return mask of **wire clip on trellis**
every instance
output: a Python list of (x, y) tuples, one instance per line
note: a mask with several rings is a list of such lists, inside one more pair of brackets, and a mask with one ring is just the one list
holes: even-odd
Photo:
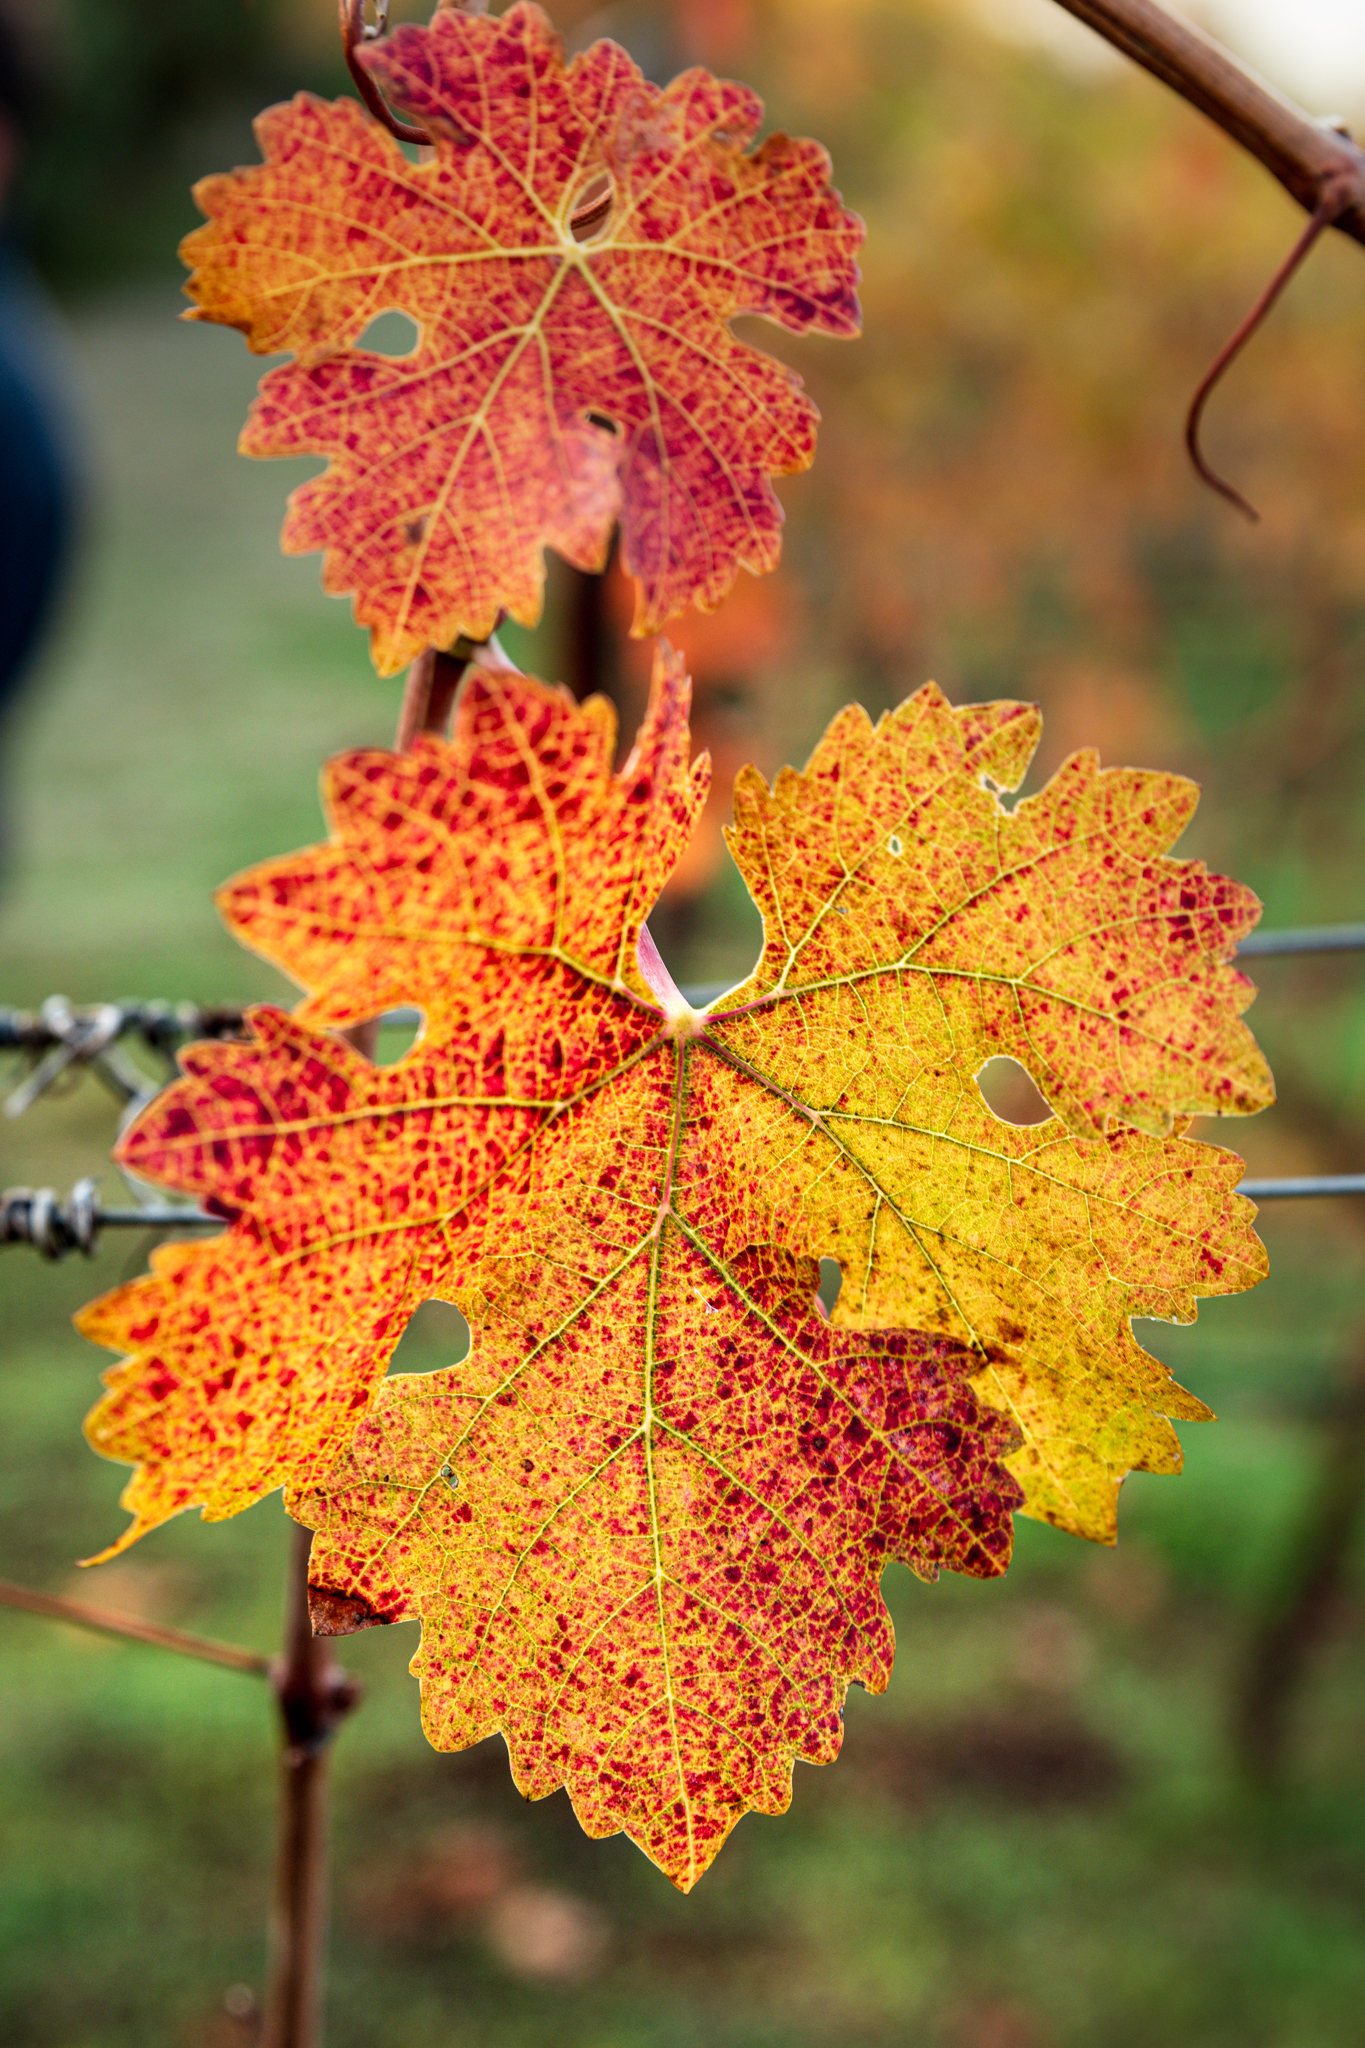
[(45, 1258), (58, 1259), (75, 1250), (93, 1257), (100, 1232), (107, 1227), (172, 1230), (226, 1227), (224, 1219), (190, 1205), (151, 1201), (113, 1209), (101, 1206), (96, 1182), (88, 1177), (77, 1181), (64, 1201), (53, 1188), (14, 1187), (0, 1192), (0, 1243), (29, 1243)]

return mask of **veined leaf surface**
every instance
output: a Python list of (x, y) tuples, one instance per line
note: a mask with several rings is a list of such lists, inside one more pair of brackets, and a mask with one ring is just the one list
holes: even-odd
[[(328, 776), (329, 842), (244, 875), (221, 898), (230, 925), (310, 991), (295, 1016), (257, 1011), (252, 1045), (203, 1047), (123, 1142), (138, 1172), (217, 1203), (233, 1223), (219, 1243), (163, 1251), (153, 1273), (86, 1311), (88, 1333), (127, 1353), (90, 1425), (97, 1447), (135, 1462), (128, 1540), (191, 1503), (229, 1515), (278, 1484), (312, 1528), (318, 1624), (336, 1630), (421, 1615), (424, 1718), (434, 1741), (458, 1747), (500, 1727), (528, 1795), (565, 1783), (592, 1833), (624, 1828), (686, 1888), (744, 1810), (785, 1806), (793, 1757), (832, 1757), (847, 1683), (886, 1684), (892, 1641), (876, 1585), (887, 1558), (981, 1574), (1004, 1569), (1014, 1507), (1108, 1541), (1124, 1473), (1179, 1467), (1171, 1419), (1206, 1414), (1134, 1340), (1133, 1315), (1191, 1320), (1197, 1297), (1250, 1286), (1264, 1271), (1235, 1157), (1183, 1135), (1190, 1114), (1261, 1107), (1270, 1079), (1240, 1016), (1251, 987), (1225, 962), (1257, 913), (1249, 892), (1164, 853), (1194, 808), (1189, 784), (1074, 757), (1041, 793), (1007, 810), (1038, 738), (1037, 714), (1015, 703), (955, 709), (930, 685), (879, 722), (841, 713), (803, 773), (739, 778), (732, 848), (765, 917), (765, 950), (752, 980), (698, 1014), (674, 990), (643, 925), (705, 796), (706, 762), (688, 765), (685, 677), (664, 655), (637, 749), (615, 775), (611, 710), (507, 673), (472, 672), (450, 740), (343, 757)], [(457, 1302), (474, 1332), (468, 1360), (428, 1377), (382, 1378), (407, 1315), (428, 1297)], [(1028, 1129), (995, 1118), (974, 1077), (998, 1051), (1023, 1057), (1057, 1114)], [(334, 1032), (402, 1000), (422, 1006), (425, 1031), (393, 1068), (374, 1069)], [(813, 1299), (818, 1256), (836, 1255), (845, 1276), (832, 1323)]]
[[(769, 478), (809, 466), (817, 416), (794, 374), (730, 333), (735, 316), (761, 314), (795, 331), (855, 335), (859, 222), (842, 208), (820, 146), (775, 134), (749, 153), (763, 110), (751, 92), (693, 69), (660, 91), (614, 43), (599, 42), (565, 68), (558, 38), (537, 6), (520, 3), (499, 19), (442, 8), (427, 28), (407, 25), (361, 53), (389, 99), (433, 136), (432, 160), (414, 164), (358, 102), (301, 95), (258, 120), (263, 166), (201, 181), (195, 195), (210, 221), (184, 244), (196, 317), (241, 327), (254, 351), (293, 351), (297, 360), (266, 375), (241, 443), (250, 455), (327, 454), (330, 468), (294, 494), (283, 536), (287, 552), (324, 551), (327, 589), (352, 593), (381, 672), (391, 673), (426, 647), (490, 634), (502, 609), (527, 625), (539, 618), (546, 543), (583, 568), (601, 568), (618, 517), (625, 565), (638, 581), (637, 631), (647, 632), (691, 603), (716, 606), (742, 566), (759, 574), (778, 561), (781, 514)], [(413, 353), (395, 360), (354, 346), (377, 313), (407, 312), (421, 330)]]

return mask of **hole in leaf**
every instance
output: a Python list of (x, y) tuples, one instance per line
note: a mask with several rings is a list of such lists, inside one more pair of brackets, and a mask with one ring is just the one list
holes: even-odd
[(892, 834), (887, 841), (888, 849), (894, 857), (900, 857), (903, 852), (903, 843), (897, 835)]
[(357, 346), (388, 357), (399, 358), (408, 356), (416, 349), (419, 339), (419, 331), (416, 324), (407, 314), (391, 309), (380, 314), (370, 321), (360, 337)]
[(371, 1058), (376, 1066), (394, 1065), (409, 1052), (424, 1028), (424, 1017), (419, 1009), (405, 1008), (386, 1013), (380, 1021), (376, 1046)]
[(575, 197), (570, 209), (569, 228), (574, 241), (581, 244), (599, 239), (610, 221), (614, 203), (614, 190), (610, 177), (601, 171), (588, 181)]
[(418, 1307), (409, 1321), (390, 1362), (389, 1373), (425, 1373), (438, 1370), (458, 1362), (466, 1356), (470, 1347), (470, 1330), (465, 1318), (453, 1305), (430, 1299)]
[(841, 1291), (843, 1276), (839, 1261), (824, 1255), (819, 1261), (820, 1277), (817, 1295), (828, 1315), (832, 1315)]
[(1052, 1113), (1027, 1070), (1010, 1056), (997, 1056), (988, 1060), (975, 1077), (989, 1108), (1002, 1121), (1015, 1126), (1031, 1126), (1046, 1121)]
[(589, 410), (586, 415), (588, 422), (594, 426), (609, 433), (614, 437), (618, 437), (621, 431), (617, 422), (600, 412)]

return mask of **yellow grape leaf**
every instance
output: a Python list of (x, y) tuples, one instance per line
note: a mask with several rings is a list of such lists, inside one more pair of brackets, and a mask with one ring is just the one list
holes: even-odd
[[(450, 740), (345, 756), (328, 775), (329, 841), (243, 875), (221, 897), (230, 926), (310, 991), (295, 1017), (256, 1011), (252, 1045), (203, 1047), (123, 1141), (136, 1171), (214, 1202), (232, 1223), (219, 1243), (164, 1251), (154, 1272), (85, 1312), (89, 1334), (127, 1353), (89, 1427), (98, 1448), (134, 1462), (129, 1539), (192, 1502), (226, 1515), (284, 1482), (292, 1514), (318, 1531), (312, 1567), (317, 1625), (333, 1632), (420, 1615), (424, 1719), (434, 1742), (457, 1747), (501, 1728), (528, 1796), (565, 1784), (591, 1833), (625, 1829), (686, 1889), (742, 1812), (785, 1807), (794, 1757), (831, 1758), (847, 1684), (885, 1685), (892, 1642), (877, 1583), (887, 1559), (984, 1575), (1005, 1568), (1015, 1507), (1108, 1541), (1123, 1473), (1179, 1466), (1171, 1418), (1206, 1414), (1133, 1339), (1133, 1315), (1192, 1320), (1197, 1297), (1250, 1286), (1264, 1271), (1236, 1158), (1183, 1135), (1190, 1113), (1259, 1107), (1271, 1084), (1240, 1016), (1252, 991), (1226, 960), (1257, 914), (1249, 892), (1165, 854), (1195, 802), (1189, 784), (1074, 757), (1039, 795), (1006, 809), (1038, 739), (1037, 714), (1013, 703), (955, 709), (930, 685), (873, 726), (855, 709), (837, 718), (803, 774), (740, 775), (732, 847), (765, 918), (765, 950), (752, 980), (698, 1013), (674, 989), (643, 923), (705, 799), (706, 762), (688, 767), (685, 676), (664, 654), (635, 752), (614, 775), (612, 712), (508, 672), (472, 671)], [(457, 1303), (474, 1333), (467, 1360), (426, 1377), (382, 1377), (411, 1308), (432, 1297)], [(1030, 1129), (994, 1117), (974, 1076), (1000, 1051), (1023, 1056), (1057, 1114)], [(334, 1032), (403, 1000), (423, 1008), (424, 1031), (401, 1062), (376, 1070)], [(844, 1274), (832, 1321), (815, 1302), (816, 1259), (831, 1253)]]
[[(782, 516), (769, 478), (809, 466), (818, 416), (791, 371), (732, 336), (732, 319), (757, 313), (795, 331), (856, 335), (858, 220), (842, 208), (820, 146), (775, 134), (750, 153), (763, 111), (754, 94), (695, 69), (656, 89), (618, 46), (602, 40), (565, 67), (558, 38), (538, 7), (521, 3), (500, 18), (440, 8), (428, 27), (405, 26), (360, 53), (389, 100), (432, 135), (431, 159), (414, 164), (358, 102), (301, 95), (258, 120), (264, 165), (201, 181), (195, 196), (210, 221), (184, 242), (196, 317), (239, 327), (257, 352), (293, 351), (297, 360), (266, 375), (241, 443), (252, 456), (327, 454), (329, 469), (294, 493), (283, 537), (287, 552), (325, 551), (325, 587), (353, 596), (381, 673), (396, 670), (427, 645), (488, 636), (503, 609), (527, 625), (540, 617), (546, 543), (583, 568), (601, 569), (618, 518), (624, 564), (638, 582), (636, 631), (644, 633), (693, 602), (714, 608), (743, 566), (759, 574), (777, 564)], [(390, 308), (410, 315), (421, 331), (412, 353), (395, 359), (354, 346), (374, 316)]]

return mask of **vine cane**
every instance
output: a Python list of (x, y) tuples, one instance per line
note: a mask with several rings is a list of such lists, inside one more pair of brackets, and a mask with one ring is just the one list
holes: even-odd
[[(330, 1744), (339, 1722), (358, 1704), (361, 1689), (337, 1665), (325, 1640), (315, 1637), (309, 1611), (309, 1562), (312, 1532), (296, 1525), (290, 1559), (283, 1656), (271, 1670), (283, 1731), (283, 1782), (267, 1987), (260, 2048), (319, 2048), (327, 1921), (327, 1856)], [(493, 644), (460, 641), (450, 654), (429, 647), (413, 662), (407, 676), (395, 741), (396, 751), (405, 751), (420, 732), (445, 732), (459, 682), (471, 660), (499, 667), (505, 660)], [(364, 1056), (373, 1057), (379, 1021), (371, 1018), (342, 1034)]]

